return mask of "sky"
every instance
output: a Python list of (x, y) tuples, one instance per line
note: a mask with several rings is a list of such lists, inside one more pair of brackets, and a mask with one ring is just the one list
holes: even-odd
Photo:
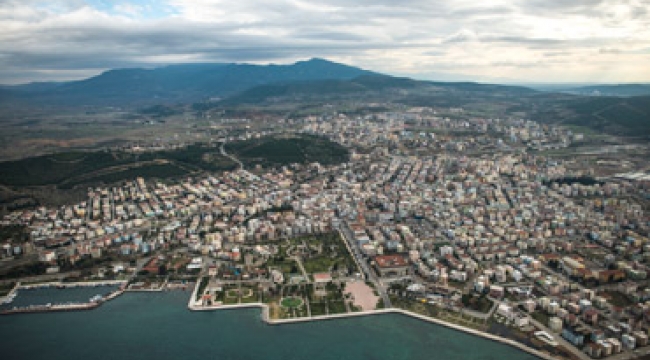
[(86, 78), (112, 68), (135, 67), (155, 67), (179, 63), (231, 62), (265, 64), (270, 63), (283, 64), (318, 57), (382, 73), (428, 80), (539, 83), (615, 83), (650, 82), (650, 0), (257, 0), (0, 0), (0, 84), (12, 84), (36, 81), (59, 81)]

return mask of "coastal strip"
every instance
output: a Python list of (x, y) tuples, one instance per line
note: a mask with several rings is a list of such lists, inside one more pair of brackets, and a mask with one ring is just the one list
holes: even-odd
[(33, 284), (18, 285), (15, 289), (26, 289), (24, 290), (55, 287), (60, 288), (90, 287), (106, 286), (117, 285), (124, 285), (129, 281), (123, 280), (107, 280), (103, 281), (98, 281), (76, 282), (63, 282), (59, 281)]
[(23, 285), (17, 284), (12, 293), (19, 289), (35, 289), (55, 287), (60, 288), (89, 287), (120, 285), (122, 286), (104, 297), (84, 303), (60, 304), (34, 305), (13, 308), (1, 311), (0, 315), (5, 315), (27, 313), (52, 312), (63, 311), (80, 311), (93, 309), (101, 305), (105, 302), (112, 300), (121, 295), (125, 292), (124, 285), (128, 282), (123, 280), (115, 281), (80, 282), (72, 283), (53, 282), (47, 283)]
[(125, 291), (130, 292), (161, 292), (167, 289), (168, 283), (169, 285), (169, 280), (167, 279), (157, 288), (126, 288)]
[(253, 303), (229, 305), (224, 305), (202, 306), (195, 304), (196, 288), (188, 304), (189, 311), (207, 311), (239, 309), (257, 307), (262, 309), (262, 320), (270, 325), (278, 325), (348, 318), (395, 313), (412, 317), (419, 320), (425, 321), (484, 338), (514, 347), (542, 359), (549, 360), (554, 360), (555, 358), (548, 354), (529, 347), (516, 341), (466, 327), (451, 323), (438, 319), (425, 316), (405, 310), (396, 308), (383, 309), (350, 313), (326, 315), (287, 319), (270, 319), (269, 310), (269, 305), (262, 303)]

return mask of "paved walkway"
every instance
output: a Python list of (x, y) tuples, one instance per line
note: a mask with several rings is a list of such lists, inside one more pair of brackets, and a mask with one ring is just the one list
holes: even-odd
[(294, 256), (293, 258), (296, 262), (305, 279), (309, 282), (309, 278), (307, 273), (305, 269), (299, 256)]
[(354, 281), (350, 282), (347, 282), (345, 288), (345, 293), (351, 293), (353, 297), (354, 301), (354, 305), (362, 307), (362, 311), (367, 311), (375, 309), (379, 296), (375, 295), (372, 288), (366, 284), (362, 281)]

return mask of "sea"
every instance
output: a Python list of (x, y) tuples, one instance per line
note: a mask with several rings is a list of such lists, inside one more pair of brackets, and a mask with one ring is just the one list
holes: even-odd
[[(353, 318), (278, 325), (269, 325), (261, 320), (261, 309), (245, 309), (193, 312), (186, 308), (191, 291), (174, 290), (160, 293), (127, 293), (90, 311), (19, 314), (0, 316), (0, 358), (8, 360), (27, 359), (69, 360), (74, 359), (135, 359), (158, 360), (176, 359), (253, 360), (382, 360), (412, 359), (433, 360), (524, 360), (537, 358), (516, 348), (399, 314), (385, 314)], [(46, 298), (52, 303), (66, 302), (72, 296), (67, 291), (76, 290), (80, 299), (94, 293), (89, 289), (40, 289), (17, 295), (15, 301), (28, 302), (23, 296)]]

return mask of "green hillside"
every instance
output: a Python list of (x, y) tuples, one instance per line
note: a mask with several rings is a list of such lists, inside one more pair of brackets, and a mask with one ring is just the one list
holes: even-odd
[(293, 163), (305, 163), (318, 162), (322, 164), (332, 164), (344, 162), (349, 159), (349, 153), (347, 149), (339, 144), (322, 137), (307, 135), (296, 135), (298, 136), (280, 137), (268, 137), (227, 144), (226, 148), (229, 153), (231, 152), (248, 166), (257, 165), (269, 166), (280, 165), (285, 165)]

